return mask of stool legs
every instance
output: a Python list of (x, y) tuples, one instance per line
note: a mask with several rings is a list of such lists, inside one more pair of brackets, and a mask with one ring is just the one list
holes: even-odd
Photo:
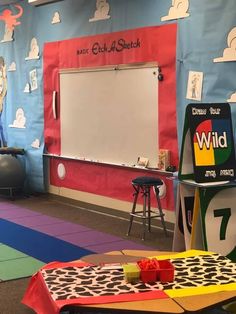
[(132, 215), (135, 213), (136, 205), (139, 193), (140, 188), (139, 186), (135, 187), (137, 186), (133, 186), (135, 190), (134, 194), (133, 192), (134, 199), (132, 208), (130, 216), (129, 226), (128, 227), (127, 236), (129, 236), (131, 229), (133, 221), (134, 216)]
[[(128, 227), (127, 236), (129, 236), (131, 231), (132, 226), (134, 217), (141, 218), (142, 220), (143, 231), (142, 234), (142, 240), (145, 240), (146, 231), (147, 227), (147, 221), (145, 220), (148, 220), (148, 231), (151, 232), (151, 218), (158, 217), (160, 217), (164, 232), (167, 237), (167, 234), (168, 236), (166, 227), (160, 199), (159, 194), (159, 189), (156, 185), (154, 187), (159, 213), (155, 215), (150, 215), (153, 213), (151, 209), (151, 202), (150, 191), (151, 187), (149, 186), (139, 186), (133, 185), (133, 187), (135, 191), (133, 194), (134, 198), (132, 209), (130, 215), (129, 225)], [(143, 207), (142, 211), (136, 211), (136, 207), (138, 198), (140, 192), (142, 193), (143, 199)]]
[[(143, 232), (142, 236), (142, 240), (145, 240), (146, 230), (146, 220), (148, 220), (148, 230), (150, 233), (151, 229), (151, 208), (150, 191), (150, 187), (148, 186), (137, 186), (133, 185), (133, 186), (135, 190), (134, 195), (133, 193), (134, 199), (132, 209), (130, 215), (130, 219), (127, 234), (127, 236), (129, 236), (131, 229), (134, 217), (138, 217), (142, 219)], [(136, 207), (137, 201), (139, 195), (140, 189), (143, 197), (143, 208), (142, 212), (138, 211), (136, 211)]]
[(150, 230), (150, 214), (148, 210), (148, 217), (146, 216), (147, 214), (147, 204), (149, 210), (150, 202), (150, 189), (147, 187), (142, 187), (143, 201), (143, 213), (141, 217), (142, 219), (143, 229), (143, 233), (142, 240), (145, 240), (146, 230), (146, 219), (148, 219), (149, 220), (148, 225), (148, 230)]
[(142, 240), (145, 240), (146, 230), (147, 226), (146, 225), (146, 219), (148, 222), (148, 232), (151, 232), (151, 203), (150, 190), (150, 186), (144, 186), (143, 188), (142, 186), (143, 201), (143, 216), (141, 216), (141, 217), (143, 221), (143, 233)]
[(146, 192), (148, 199), (148, 211), (147, 209), (148, 215), (148, 231), (151, 232), (151, 204), (150, 191), (150, 187), (148, 187)]

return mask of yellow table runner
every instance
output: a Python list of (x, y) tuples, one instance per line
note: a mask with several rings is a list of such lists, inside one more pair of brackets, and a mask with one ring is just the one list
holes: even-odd
[[(171, 298), (189, 296), (218, 292), (236, 290), (236, 263), (234, 263), (227, 258), (216, 253), (197, 250), (189, 250), (184, 252), (174, 254), (155, 256), (158, 260), (170, 259), (175, 266), (175, 279), (174, 283), (169, 285), (169, 287), (165, 285), (164, 290)], [(190, 285), (190, 287), (186, 286)]]

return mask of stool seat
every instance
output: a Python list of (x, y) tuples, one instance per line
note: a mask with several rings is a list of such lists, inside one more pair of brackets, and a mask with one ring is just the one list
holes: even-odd
[[(130, 215), (130, 220), (127, 233), (127, 236), (129, 236), (131, 229), (134, 217), (143, 219), (143, 232), (142, 239), (145, 240), (146, 228), (146, 221), (148, 221), (148, 231), (151, 232), (151, 218), (160, 218), (162, 223), (163, 229), (167, 237), (167, 232), (164, 217), (164, 212), (163, 214), (159, 193), (159, 186), (163, 185), (163, 181), (159, 178), (146, 176), (139, 176), (132, 180), (132, 185), (134, 189), (134, 195), (133, 193), (134, 198), (133, 205)], [(157, 212), (154, 212), (151, 208), (151, 189), (152, 187), (157, 201)], [(136, 206), (139, 195), (143, 196), (143, 211), (136, 211)]]
[(132, 180), (132, 184), (137, 185), (154, 186), (158, 186), (163, 185), (163, 181), (161, 179), (153, 177), (139, 176), (141, 177), (138, 177)]

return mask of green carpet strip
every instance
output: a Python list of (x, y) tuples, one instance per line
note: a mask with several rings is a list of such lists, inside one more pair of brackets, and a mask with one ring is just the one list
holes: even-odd
[(24, 257), (27, 257), (27, 255), (6, 245), (2, 244), (0, 244), (0, 262), (1, 262), (9, 260), (16, 259)]
[(42, 262), (21, 252), (3, 244), (0, 244), (0, 281), (4, 281), (21, 278), (30, 276), (34, 273), (46, 263)]

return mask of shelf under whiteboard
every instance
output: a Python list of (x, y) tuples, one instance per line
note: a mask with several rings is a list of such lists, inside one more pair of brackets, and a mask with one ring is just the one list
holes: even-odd
[(174, 176), (173, 172), (165, 171), (155, 168), (141, 167), (136, 165), (118, 164), (110, 162), (105, 162), (83, 158), (77, 157), (64, 156), (55, 154), (44, 153), (43, 155), (44, 157), (55, 158), (70, 160), (75, 160), (81, 162), (93, 163), (103, 165), (126, 168), (132, 169), (158, 173), (167, 177), (174, 177)]

